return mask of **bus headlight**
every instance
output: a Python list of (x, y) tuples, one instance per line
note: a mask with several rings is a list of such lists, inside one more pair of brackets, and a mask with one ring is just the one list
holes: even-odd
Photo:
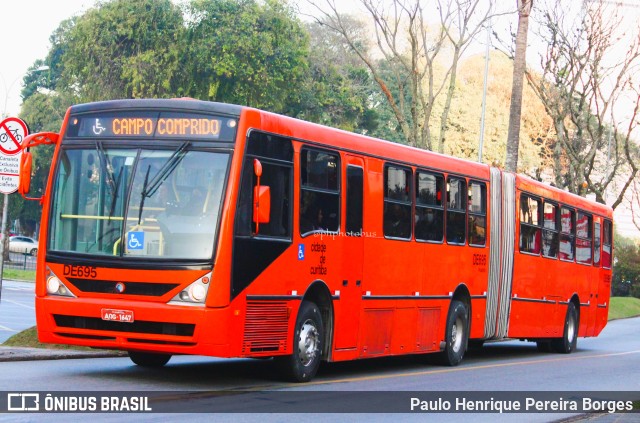
[(46, 285), (47, 292), (49, 295), (53, 295), (69, 297), (75, 297), (73, 294), (57, 276), (51, 273), (47, 278)]
[(178, 305), (204, 305), (210, 284), (211, 277), (211, 273), (208, 274), (200, 278), (185, 288), (169, 302), (169, 304)]
[(189, 287), (189, 291), (188, 289), (190, 299), (195, 302), (202, 302), (206, 296), (207, 290), (203, 285), (199, 284), (193, 284)]

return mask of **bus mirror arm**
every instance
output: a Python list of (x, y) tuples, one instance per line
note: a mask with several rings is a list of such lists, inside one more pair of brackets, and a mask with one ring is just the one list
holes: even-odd
[(259, 223), (269, 223), (270, 219), (270, 187), (260, 185), (260, 179), (262, 175), (262, 165), (258, 159), (254, 159), (254, 173), (258, 179), (254, 188), (253, 217), (253, 221), (257, 227), (255, 233), (259, 234)]
[(25, 138), (21, 146), (22, 150), (19, 167), (19, 178), (18, 191), (26, 200), (39, 201), (42, 205), (43, 197), (32, 198), (27, 196), (30, 190), (33, 158), (29, 148), (41, 145), (57, 144), (59, 138), (59, 134), (50, 132), (43, 132), (30, 135)]

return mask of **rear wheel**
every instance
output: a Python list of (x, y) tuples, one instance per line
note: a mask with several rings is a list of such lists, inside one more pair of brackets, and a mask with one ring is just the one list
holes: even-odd
[(555, 352), (567, 354), (575, 351), (577, 344), (577, 337), (579, 325), (579, 321), (578, 312), (574, 303), (570, 302), (567, 310), (564, 327), (563, 336), (564, 337), (552, 340), (551, 344)]
[(148, 367), (155, 368), (162, 367), (170, 360), (171, 356), (170, 354), (152, 353), (147, 353), (131, 351), (128, 351), (128, 355), (134, 364), (144, 367)]
[(458, 365), (462, 360), (467, 347), (469, 334), (468, 332), (469, 324), (469, 315), (467, 306), (461, 301), (453, 300), (448, 311), (445, 339), (446, 344), (444, 350), (440, 354), (440, 361), (442, 365), (454, 366)]
[(308, 382), (314, 377), (317, 371), (321, 360), (322, 352), (322, 345), (324, 338), (324, 329), (320, 311), (317, 305), (312, 302), (304, 301), (301, 306), (297, 316), (293, 340), (293, 352), (290, 356), (276, 357), (276, 361), (282, 371), (288, 379), (297, 382)]

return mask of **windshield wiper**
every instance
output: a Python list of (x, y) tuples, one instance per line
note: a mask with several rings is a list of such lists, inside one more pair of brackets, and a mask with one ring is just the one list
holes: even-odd
[(148, 165), (142, 189), (141, 197), (139, 205), (138, 224), (138, 226), (141, 222), (141, 218), (144, 206), (145, 200), (147, 196), (146, 194), (145, 194), (148, 182), (151, 165)]
[(112, 166), (108, 157), (101, 143), (96, 141), (96, 150), (98, 154), (100, 161), (101, 165), (105, 170), (107, 177), (107, 184), (111, 190), (112, 196), (115, 192), (115, 182), (113, 174)]
[(149, 183), (148, 189), (143, 189), (143, 196), (151, 197), (157, 191), (164, 181), (168, 178), (185, 156), (187, 152), (188, 142), (185, 142), (177, 149), (173, 153)]
[(111, 222), (111, 218), (115, 209), (116, 204), (118, 196), (119, 188), (122, 179), (123, 173), (123, 169), (120, 169), (120, 170), (115, 186), (115, 190), (113, 195), (112, 196), (112, 200), (110, 205), (109, 216), (108, 224), (112, 223)]
[(138, 224), (140, 224), (145, 200), (148, 197), (152, 197), (165, 180), (169, 177), (185, 156), (187, 152), (188, 142), (185, 142), (176, 149), (165, 163), (156, 174), (151, 181), (149, 181), (150, 165), (148, 166), (145, 177), (141, 193), (141, 198), (139, 206)]

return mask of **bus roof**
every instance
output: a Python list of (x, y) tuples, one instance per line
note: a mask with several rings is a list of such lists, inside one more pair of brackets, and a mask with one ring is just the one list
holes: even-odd
[(571, 205), (580, 209), (586, 210), (597, 213), (604, 216), (611, 217), (613, 214), (613, 209), (609, 206), (599, 203), (547, 184), (533, 179), (527, 176), (518, 174), (516, 177), (516, 186), (522, 191), (557, 202)]
[(252, 123), (258, 118), (260, 128), (266, 131), (282, 134), (299, 140), (322, 144), (328, 147), (334, 147), (361, 155), (389, 160), (402, 164), (418, 166), (427, 169), (440, 170), (485, 180), (490, 178), (490, 169), (488, 165), (440, 154), (430, 151), (342, 130), (255, 109), (247, 108), (246, 113)]
[(70, 110), (72, 114), (81, 113), (87, 113), (103, 111), (128, 109), (135, 110), (147, 110), (151, 109), (177, 111), (191, 111), (229, 115), (239, 117), (243, 107), (241, 106), (229, 104), (204, 101), (188, 98), (177, 98), (175, 99), (129, 99), (113, 100), (88, 103), (71, 106)]

